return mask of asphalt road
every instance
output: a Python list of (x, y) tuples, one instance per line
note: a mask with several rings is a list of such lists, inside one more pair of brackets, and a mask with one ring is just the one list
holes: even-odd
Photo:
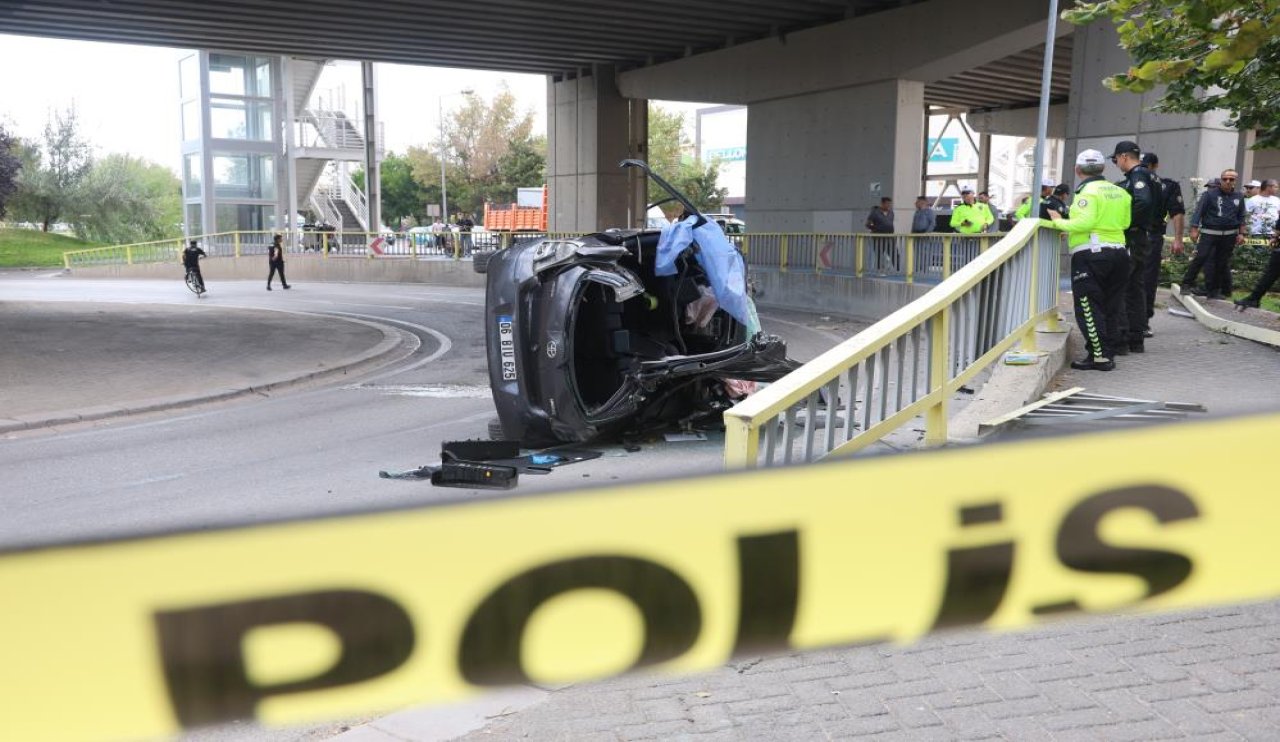
[[(358, 377), (295, 387), (243, 400), (50, 430), (10, 434), (0, 441), (0, 471), (4, 471), (0, 548), (181, 529), (186, 530), (418, 504), (452, 498), (484, 496), (418, 482), (379, 479), (378, 471), (408, 469), (438, 460), (441, 441), (487, 437), (487, 421), (493, 414), (485, 367), (481, 290), (416, 285), (298, 284), (291, 292), (264, 292), (258, 282), (221, 282), (199, 306), (201, 310), (269, 309), (358, 319), (393, 328), (403, 335), (402, 354), (389, 364)], [(522, 478), (520, 491), (552, 490), (716, 471), (720, 468), (720, 441), (713, 435), (709, 441), (690, 443), (651, 442), (635, 453), (605, 446), (602, 459), (559, 469), (550, 475)], [(0, 275), (0, 302), (85, 302), (192, 305), (197, 301), (176, 281), (80, 280), (50, 275)], [(795, 358), (810, 358), (864, 325), (833, 318), (765, 312), (765, 327), (789, 339)], [(165, 378), (164, 360), (158, 360), (147, 372)]]

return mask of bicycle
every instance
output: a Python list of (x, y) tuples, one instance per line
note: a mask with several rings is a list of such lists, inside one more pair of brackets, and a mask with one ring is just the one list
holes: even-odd
[(187, 268), (185, 278), (185, 282), (188, 288), (200, 298), (202, 298), (206, 291), (202, 278), (195, 268)]

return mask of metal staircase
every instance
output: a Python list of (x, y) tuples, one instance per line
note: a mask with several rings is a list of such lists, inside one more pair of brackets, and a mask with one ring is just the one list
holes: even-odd
[[(295, 209), (313, 211), (319, 218), (343, 231), (371, 232), (378, 228), (369, 224), (367, 195), (351, 180), (351, 171), (364, 163), (366, 142), (358, 124), (359, 118), (343, 110), (332, 99), (308, 106), (326, 64), (323, 60), (292, 58), (292, 63), (295, 142), (295, 171), (298, 199)], [(381, 149), (376, 156), (382, 158)]]

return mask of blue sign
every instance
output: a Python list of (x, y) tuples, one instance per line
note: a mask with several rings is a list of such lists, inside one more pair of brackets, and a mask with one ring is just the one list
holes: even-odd
[(929, 138), (927, 141), (927, 147), (931, 154), (929, 158), (929, 162), (954, 162), (956, 158), (956, 154), (958, 143), (958, 138), (952, 137), (947, 137), (940, 140), (936, 138)]
[(705, 150), (705, 159), (710, 160), (719, 159), (723, 161), (742, 161), (746, 159), (746, 146), (740, 146), (738, 147), (733, 147), (710, 149)]

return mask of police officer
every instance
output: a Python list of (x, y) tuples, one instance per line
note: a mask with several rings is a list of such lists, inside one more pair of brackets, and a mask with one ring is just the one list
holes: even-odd
[(1174, 229), (1173, 254), (1181, 254), (1183, 250), (1184, 221), (1185, 209), (1179, 182), (1175, 180), (1158, 176), (1159, 159), (1155, 152), (1147, 152), (1142, 155), (1142, 163), (1156, 176), (1160, 190), (1160, 199), (1158, 203), (1153, 226), (1148, 236), (1148, 259), (1145, 266), (1144, 287), (1146, 291), (1146, 315), (1149, 323), (1144, 337), (1152, 337), (1149, 322), (1154, 313), (1154, 307), (1163, 256), (1164, 237), (1168, 222), (1172, 222)]
[[(1236, 245), (1244, 241), (1244, 232), (1247, 227), (1245, 201), (1242, 195), (1235, 190), (1239, 175), (1233, 168), (1222, 172), (1216, 186), (1206, 188), (1191, 215), (1190, 237), (1196, 244), (1196, 252), (1183, 277), (1182, 291), (1213, 299), (1220, 299), (1230, 294), (1230, 259)], [(1205, 268), (1205, 290), (1197, 290), (1193, 288), (1196, 275)]]
[(1148, 252), (1148, 235), (1153, 225), (1157, 206), (1157, 179), (1141, 163), (1141, 150), (1135, 142), (1125, 140), (1117, 143), (1111, 159), (1123, 172), (1125, 177), (1115, 183), (1131, 194), (1131, 222), (1125, 233), (1125, 243), (1130, 255), (1131, 273), (1127, 280), (1124, 300), (1125, 308), (1122, 324), (1128, 342), (1115, 348), (1117, 355), (1126, 355), (1130, 352), (1144, 353), (1144, 338), (1148, 323), (1146, 312), (1145, 266)]
[(950, 226), (957, 231), (964, 234), (976, 234), (985, 231), (990, 213), (985, 206), (975, 204), (974, 193), (972, 189), (966, 187), (961, 190), (962, 203), (954, 207), (950, 221)]
[(1076, 320), (1085, 339), (1088, 355), (1083, 360), (1071, 362), (1072, 369), (1109, 371), (1115, 368), (1113, 350), (1128, 340), (1117, 332), (1124, 305), (1124, 292), (1131, 269), (1130, 256), (1126, 248), (1125, 235), (1131, 220), (1131, 198), (1125, 190), (1104, 180), (1105, 158), (1098, 150), (1086, 150), (1078, 154), (1075, 170), (1078, 184), (1070, 216), (1065, 218), (1056, 211), (1049, 211), (1050, 220), (1044, 224), (1067, 233), (1071, 262), (1072, 283)]
[(1052, 219), (1048, 211), (1055, 211), (1065, 218), (1069, 217), (1069, 208), (1066, 202), (1067, 197), (1070, 192), (1069, 187), (1065, 184), (1057, 184), (1054, 187), (1051, 195), (1042, 202), (1039, 216), (1043, 219)]
[[(1042, 211), (1045, 200), (1053, 194), (1053, 190), (1056, 185), (1052, 179), (1044, 178), (1041, 183), (1040, 195), (1037, 201), (1037, 207), (1038, 211)], [(1029, 217), (1031, 213), (1032, 205), (1032, 198), (1028, 197), (1019, 207), (1015, 212), (1014, 221), (1016, 222)], [(1048, 218), (1042, 214), (1040, 218)]]

